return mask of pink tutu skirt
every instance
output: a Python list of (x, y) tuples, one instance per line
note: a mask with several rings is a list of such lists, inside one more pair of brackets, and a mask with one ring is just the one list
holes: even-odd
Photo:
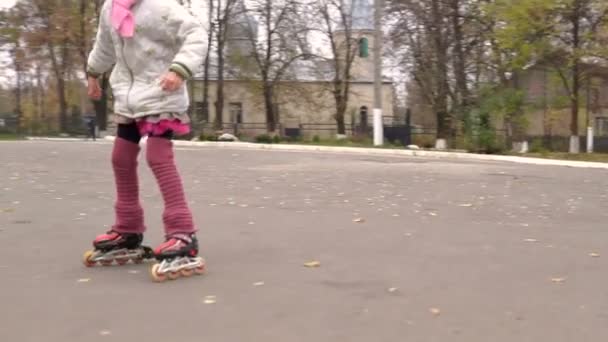
[(141, 136), (159, 136), (164, 134), (169, 131), (171, 131), (177, 136), (182, 136), (191, 132), (189, 115), (186, 113), (181, 114), (177, 113), (164, 113), (162, 114), (157, 114), (135, 119), (128, 118), (119, 114), (115, 114), (114, 122), (117, 124), (128, 124), (136, 122)]

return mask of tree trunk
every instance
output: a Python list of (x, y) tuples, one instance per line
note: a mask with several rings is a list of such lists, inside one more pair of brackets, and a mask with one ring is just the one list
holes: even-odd
[(36, 108), (36, 116), (37, 120), (40, 120), (42, 115), (43, 101), (43, 97), (44, 97), (41, 78), (41, 69), (39, 64), (37, 64), (35, 70), (36, 70), (35, 74), (36, 82), (36, 100), (35, 104)]
[(86, 34), (87, 34), (86, 28), (86, 24), (87, 18), (86, 19), (87, 0), (80, 0), (80, 43), (79, 50), (81, 57), (83, 65), (83, 70), (86, 74), (87, 66), (87, 55), (88, 47)]
[(218, 77), (216, 93), (216, 108), (215, 127), (218, 131), (223, 129), (223, 121), (224, 99), (224, 50), (224, 44), (220, 41), (223, 39), (218, 39)]
[(263, 90), (265, 107), (266, 115), (267, 129), (269, 133), (274, 133), (276, 130), (276, 120), (274, 108), (273, 97), (273, 85), (268, 82), (269, 81), (264, 81), (263, 85), (264, 89)]
[(108, 114), (107, 116), (108, 110), (108, 88), (109, 82), (107, 74), (103, 74), (100, 78), (100, 86), (102, 90), (102, 95), (99, 101), (93, 101), (96, 117), (96, 122), (98, 126), (100, 131), (104, 131), (107, 130)]
[(22, 118), (22, 63), (24, 55), (22, 53), (19, 40), (17, 40), (15, 49), (14, 54), (14, 64), (16, 75), (15, 100), (16, 128), (18, 132), (20, 129)]
[(454, 37), (453, 36), (454, 48), (454, 53), (453, 64), (456, 81), (456, 86), (458, 95), (458, 106), (462, 109), (468, 105), (468, 100), (469, 96), (468, 92), (465, 57), (463, 47), (463, 38), (462, 26), (460, 22), (460, 0), (451, 0), (452, 10), (452, 26)]
[(337, 124), (337, 134), (342, 135), (346, 135), (345, 119), (345, 115), (347, 103), (347, 99), (343, 95), (342, 85), (343, 87), (342, 81), (338, 81), (334, 83), (335, 90), (334, 88), (334, 97), (335, 101), (336, 113), (335, 119)]
[(449, 90), (448, 77), (448, 69), (447, 65), (448, 61), (447, 52), (447, 48), (445, 42), (445, 37), (442, 36), (442, 24), (443, 16), (440, 7), (439, 0), (432, 0), (431, 10), (433, 23), (431, 29), (431, 34), (436, 55), (436, 68), (437, 92), (435, 102), (435, 110), (437, 117), (437, 139), (447, 139), (450, 134), (451, 122), (448, 110), (447, 99)]
[(579, 130), (578, 122), (579, 118), (580, 73), (580, 59), (578, 55), (579, 51), (578, 50), (580, 46), (580, 22), (582, 14), (581, 11), (581, 2), (577, 0), (574, 3), (574, 7), (571, 20), (572, 22), (572, 40), (573, 58), (571, 71), (572, 79), (572, 87), (570, 96), (571, 102), (571, 123), (570, 127), (571, 133), (569, 153), (576, 153), (580, 152), (579, 144), (578, 140)]
[[(49, 40), (48, 44), (49, 53), (53, 69), (54, 75), (56, 79), (57, 85), (57, 93), (59, 101), (60, 110), (59, 115), (59, 130), (64, 133), (67, 129), (67, 112), (68, 108), (66, 96), (65, 91), (65, 80), (56, 56), (55, 47), (53, 43)], [(49, 34), (49, 39), (51, 39), (50, 36)]]
[(216, 93), (216, 105), (215, 128), (217, 130), (223, 130), (223, 121), (224, 99), (224, 76), (225, 58), (224, 54), (226, 22), (222, 18), (222, 4), (221, 0), (218, 0), (217, 13), (218, 23), (217, 21), (218, 28), (217, 37), (218, 47), (217, 51), (218, 63), (218, 77)]
[[(213, 0), (209, 0), (209, 29), (208, 36), (207, 49), (204, 64), (204, 72), (203, 91), (203, 95), (202, 99), (203, 105), (202, 112), (203, 110), (203, 116), (207, 121), (209, 117), (209, 86), (210, 82), (209, 78), (210, 62), (211, 53), (214, 27), (213, 26)], [(202, 120), (199, 116), (199, 121)]]

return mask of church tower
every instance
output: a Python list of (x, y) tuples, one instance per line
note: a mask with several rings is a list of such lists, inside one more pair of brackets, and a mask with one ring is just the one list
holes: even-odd
[[(361, 81), (373, 81), (374, 77), (373, 49), (374, 39), (374, 11), (373, 0), (351, 0), (349, 8), (352, 20), (350, 25), (351, 37), (357, 44), (357, 53), (352, 66), (351, 73), (354, 80)], [(344, 46), (343, 42), (346, 38), (347, 30), (342, 26), (336, 31), (337, 39), (340, 45)]]
[(229, 19), (227, 27), (227, 39), (226, 43), (227, 51), (227, 57), (230, 59), (234, 59), (247, 58), (252, 56), (254, 47), (251, 37), (257, 37), (258, 31), (258, 24), (248, 13), (243, 0), (238, 0), (232, 9), (232, 14)]

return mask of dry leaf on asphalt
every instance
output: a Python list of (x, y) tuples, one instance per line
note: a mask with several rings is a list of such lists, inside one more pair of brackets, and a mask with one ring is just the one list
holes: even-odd
[(429, 312), (435, 316), (439, 316), (441, 314), (441, 310), (437, 308), (432, 308), (428, 310), (431, 311)]
[(99, 335), (102, 336), (106, 336), (111, 335), (111, 332), (108, 330), (103, 330), (99, 332)]
[(352, 221), (356, 223), (361, 223), (365, 222), (365, 219), (361, 218), (357, 218)]
[(82, 278), (77, 280), (79, 281), (77, 282), (82, 283), (88, 282), (92, 279), (88, 278)]
[(529, 239), (525, 239), (524, 242), (530, 242), (535, 243), (533, 242), (538, 242), (538, 241), (537, 239), (527, 238)]
[(395, 287), (392, 287), (388, 289), (389, 294), (390, 293), (393, 293), (397, 291), (399, 289)]
[(552, 278), (551, 281), (555, 283), (561, 283), (565, 282), (566, 279), (564, 278), (558, 277), (554, 277), (556, 278)]
[(204, 304), (215, 304), (216, 302), (216, 296), (206, 296), (204, 299)]
[(312, 261), (304, 263), (304, 266), (309, 268), (313, 268), (320, 267), (321, 263), (318, 261)]
[(253, 283), (253, 286), (257, 287), (265, 285), (265, 283), (263, 282), (255, 282), (257, 283)]
[(601, 257), (600, 256), (600, 254), (598, 253), (590, 253), (589, 256), (595, 258)]

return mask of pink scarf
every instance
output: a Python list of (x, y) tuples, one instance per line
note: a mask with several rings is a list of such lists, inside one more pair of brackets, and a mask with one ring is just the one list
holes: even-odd
[(131, 7), (139, 0), (112, 0), (112, 6), (111, 19), (113, 27), (115, 28), (122, 37), (129, 38), (133, 37), (135, 29), (135, 23), (133, 14), (131, 11)]

